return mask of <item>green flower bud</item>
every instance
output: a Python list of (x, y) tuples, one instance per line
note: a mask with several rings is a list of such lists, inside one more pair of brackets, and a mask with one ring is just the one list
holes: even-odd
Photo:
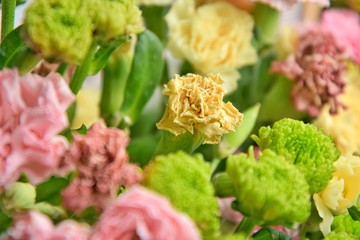
[(219, 218), (219, 212), (217, 200), (214, 195), (214, 190), (210, 182), (210, 167), (203, 159), (201, 155), (191, 156), (183, 152), (178, 152), (166, 155), (158, 156), (154, 159), (144, 171), (144, 185), (153, 190), (169, 198), (174, 207), (187, 214), (194, 220), (202, 234), (203, 239), (217, 239), (220, 227)]
[(232, 180), (235, 188), (235, 195), (237, 202), (233, 206), (241, 212), (247, 217), (253, 219), (258, 225), (267, 224), (281, 224), (297, 222), (304, 222), (310, 214), (309, 187), (304, 177), (298, 169), (293, 165), (289, 163), (282, 157), (270, 150), (263, 151), (258, 161), (255, 159), (250, 148), (249, 155), (242, 153), (238, 155), (231, 155), (227, 160), (227, 164), (226, 171)]
[(27, 10), (24, 21), (26, 35), (32, 48), (39, 52), (47, 59), (64, 61), (70, 63), (79, 63), (85, 58), (92, 41), (92, 24), (85, 7), (88, 2), (81, 0), (34, 0)]
[(65, 210), (59, 207), (55, 206), (54, 206), (46, 202), (39, 202), (41, 203), (37, 203), (30, 209), (36, 210), (45, 214), (49, 216), (53, 219), (58, 219), (66, 216)]
[(17, 182), (12, 185), (12, 187), (8, 189), (1, 195), (0, 200), (0, 204), (5, 212), (11, 213), (14, 212), (21, 210), (28, 209), (32, 208), (35, 202), (36, 194), (35, 187), (32, 185), (28, 183)]

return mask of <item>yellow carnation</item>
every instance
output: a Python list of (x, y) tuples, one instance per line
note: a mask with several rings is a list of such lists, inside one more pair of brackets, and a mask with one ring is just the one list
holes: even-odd
[(194, 74), (188, 74), (184, 76), (176, 75), (174, 79), (169, 82), (165, 87), (162, 94), (169, 96), (168, 103), (163, 117), (157, 125), (159, 129), (167, 130), (175, 135), (179, 135), (188, 132), (194, 134), (195, 132), (200, 133), (204, 136), (204, 143), (219, 143), (222, 135), (234, 130), (235, 126), (239, 126), (242, 120), (242, 115), (230, 102), (226, 103), (223, 102), (224, 90), (222, 85), (224, 80), (218, 75), (210, 74), (206, 77)]
[(81, 89), (76, 97), (76, 111), (74, 119), (72, 124), (72, 128), (80, 128), (83, 123), (88, 128), (99, 119), (100, 113), (99, 107), (100, 97), (101, 92), (97, 89), (93, 87), (85, 87)]
[(329, 110), (326, 106), (313, 124), (317, 125), (319, 128), (323, 129), (324, 133), (334, 136), (333, 137), (336, 145), (343, 155), (351, 155), (355, 153), (360, 153), (360, 139), (359, 137), (360, 133), (356, 131), (360, 130), (360, 105), (354, 99), (360, 99), (360, 70), (353, 65), (348, 65), (346, 77), (347, 83), (344, 94), (340, 96), (340, 100), (347, 106), (347, 109), (341, 109), (338, 114), (334, 115), (329, 115)]
[(192, 64), (197, 72), (201, 74), (214, 73), (220, 73), (225, 80), (225, 88), (228, 93), (236, 89), (236, 82), (240, 76), (236, 69), (246, 65), (255, 63), (257, 58), (256, 51), (251, 44), (254, 21), (251, 15), (226, 2), (216, 2), (202, 5), (197, 8), (195, 0), (178, 0), (173, 5), (166, 17), (169, 28), (169, 48), (176, 57), (184, 58)]
[(326, 188), (321, 192), (317, 194), (314, 194), (314, 201), (320, 216), (325, 220), (320, 224), (320, 228), (324, 235), (328, 234), (330, 231), (330, 227), (333, 219), (333, 215), (343, 214), (346, 213), (348, 208), (352, 206), (357, 204), (357, 201), (360, 194), (360, 185), (358, 184), (360, 181), (360, 157), (356, 156), (341, 156), (338, 161), (334, 163), (336, 170), (333, 175), (333, 179), (329, 182)]

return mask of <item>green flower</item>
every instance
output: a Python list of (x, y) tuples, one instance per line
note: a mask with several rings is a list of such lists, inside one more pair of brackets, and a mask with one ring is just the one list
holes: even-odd
[(355, 237), (355, 239), (359, 239), (360, 237), (360, 222), (358, 221), (354, 221), (349, 214), (345, 214), (341, 215), (335, 216), (331, 227), (333, 232), (335, 232), (339, 233), (344, 232), (350, 235)]
[(21, 210), (30, 209), (34, 206), (35, 202), (36, 194), (35, 187), (32, 185), (28, 183), (16, 182), (0, 196), (0, 205), (2, 209), (11, 214), (11, 213), (16, 212)]
[(286, 160), (296, 165), (304, 175), (310, 187), (310, 193), (314, 193), (319, 192), (326, 187), (327, 184), (332, 177), (332, 173), (336, 170), (333, 164), (339, 157), (340, 153), (336, 148), (330, 136), (325, 135), (318, 129), (314, 125), (306, 124), (301, 121), (286, 118), (276, 122), (272, 127), (262, 127), (259, 131), (259, 136), (252, 135), (252, 137), (262, 150), (270, 149), (279, 155), (284, 156)]
[(349, 233), (343, 232), (331, 232), (331, 233), (327, 235), (324, 239), (325, 240), (355, 240), (358, 239), (353, 236), (348, 234)]
[(92, 41), (92, 24), (85, 7), (88, 2), (81, 0), (37, 0), (32, 2), (28, 9), (27, 9), (24, 21), (26, 35), (32, 48), (48, 59), (64, 61), (70, 63), (78, 63), (82, 61), (87, 53)]
[(238, 155), (230, 155), (227, 160), (227, 164), (226, 171), (234, 184), (236, 201), (234, 207), (247, 217), (251, 218), (258, 225), (269, 224), (271, 225), (298, 222), (304, 222), (310, 214), (309, 187), (304, 177), (301, 173), (294, 165), (290, 164), (282, 157), (270, 150), (264, 150), (257, 161), (249, 149), (249, 155), (242, 153)]
[(95, 35), (100, 37), (101, 39), (108, 40), (120, 35), (132, 33), (138, 33), (142, 29), (141, 20), (141, 13), (136, 4), (136, 0), (91, 0), (89, 6), (89, 12), (95, 26), (95, 30), (94, 31)]
[(218, 235), (220, 226), (219, 223), (219, 213), (217, 201), (214, 195), (214, 190), (210, 182), (210, 167), (203, 159), (201, 155), (191, 156), (183, 152), (179, 152), (166, 155), (157, 156), (144, 171), (144, 185), (149, 188), (163, 195), (167, 196), (175, 208), (189, 215), (197, 225), (201, 232), (204, 239), (216, 239)]

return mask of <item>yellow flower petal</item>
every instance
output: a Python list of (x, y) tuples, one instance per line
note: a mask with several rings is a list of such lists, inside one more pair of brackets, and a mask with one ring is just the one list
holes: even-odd
[(319, 215), (323, 220), (320, 224), (320, 229), (324, 236), (325, 236), (331, 232), (331, 225), (333, 221), (334, 218), (332, 214), (328, 208), (326, 206), (319, 195), (318, 194), (314, 194), (313, 197), (316, 208), (318, 211)]

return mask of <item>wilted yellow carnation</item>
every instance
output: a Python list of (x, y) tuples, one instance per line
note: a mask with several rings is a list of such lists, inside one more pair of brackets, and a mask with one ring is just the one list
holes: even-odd
[(236, 69), (246, 65), (255, 63), (257, 58), (256, 51), (251, 44), (252, 34), (254, 23), (252, 16), (248, 13), (239, 9), (227, 2), (215, 2), (202, 5), (196, 8), (196, 0), (178, 0), (173, 5), (166, 17), (169, 28), (169, 48), (176, 57), (184, 58), (190, 62), (194, 67), (196, 72), (202, 74), (213, 73), (217, 73), (221, 74), (225, 81), (225, 88), (228, 93), (236, 89), (236, 82), (240, 76)]
[(169, 82), (165, 87), (163, 94), (169, 97), (164, 116), (156, 126), (160, 129), (168, 130), (175, 135), (183, 134), (187, 132), (193, 134), (196, 132), (202, 134), (204, 138), (204, 143), (219, 143), (222, 135), (234, 130), (235, 126), (239, 126), (242, 120), (242, 115), (230, 102), (226, 103), (223, 102), (224, 90), (222, 85), (224, 80), (218, 75), (210, 74), (206, 77), (194, 74), (188, 74), (184, 76), (176, 75), (174, 79)]
[(74, 119), (72, 124), (72, 128), (80, 128), (83, 123), (86, 127), (89, 127), (99, 119), (100, 113), (99, 105), (101, 92), (97, 89), (93, 87), (83, 87), (79, 92), (76, 97), (76, 111)]
[(314, 195), (314, 201), (320, 216), (325, 220), (320, 224), (320, 228), (325, 235), (330, 232), (330, 226), (333, 219), (333, 215), (343, 214), (347, 212), (347, 208), (357, 204), (357, 201), (360, 194), (360, 157), (356, 156), (341, 156), (338, 161), (334, 163), (336, 170), (333, 175), (333, 179), (329, 182), (327, 186), (323, 191), (319, 193)]
[(360, 153), (360, 137), (359, 139), (360, 132), (360, 105), (354, 99), (360, 99), (360, 69), (352, 65), (348, 65), (346, 76), (347, 83), (344, 94), (340, 97), (340, 101), (344, 103), (347, 107), (347, 109), (342, 109), (335, 115), (330, 115), (327, 107), (324, 108), (314, 123), (326, 133), (333, 136), (336, 145), (343, 155), (351, 155), (355, 153)]

